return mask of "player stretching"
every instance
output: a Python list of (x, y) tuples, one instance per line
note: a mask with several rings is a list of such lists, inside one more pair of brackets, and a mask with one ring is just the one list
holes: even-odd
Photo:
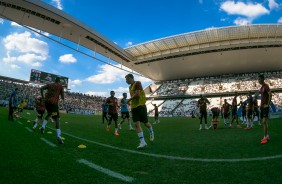
[(216, 129), (217, 129), (218, 125), (218, 121), (219, 123), (218, 118), (220, 113), (220, 109), (218, 107), (214, 107), (212, 108), (211, 109), (212, 115), (212, 119), (211, 126), (209, 128), (213, 127), (211, 128)]
[(142, 148), (146, 146), (147, 144), (144, 138), (143, 131), (140, 124), (142, 121), (148, 129), (150, 133), (150, 141), (154, 141), (154, 133), (152, 127), (152, 126), (148, 121), (147, 113), (146, 100), (145, 92), (144, 91), (142, 85), (140, 81), (136, 81), (134, 80), (134, 76), (131, 74), (129, 74), (125, 76), (126, 82), (126, 83), (130, 85), (129, 89), (131, 98), (127, 100), (128, 105), (129, 103), (131, 104), (132, 116), (133, 122), (135, 122), (135, 125), (138, 136), (140, 140), (140, 145), (136, 148)]
[(260, 84), (261, 84), (260, 92), (261, 98), (261, 107), (260, 105), (261, 111), (261, 118), (263, 123), (264, 129), (264, 136), (262, 140), (261, 139), (261, 144), (263, 144), (267, 143), (270, 138), (269, 139), (268, 129), (268, 125), (267, 121), (269, 112), (269, 107), (271, 100), (272, 96), (271, 91), (268, 84), (267, 84), (263, 81), (265, 80), (264, 75), (259, 75), (259, 79), (258, 79)]
[(159, 123), (160, 123), (159, 118), (158, 106), (155, 104), (154, 105), (151, 101), (151, 103), (154, 107), (154, 120), (155, 118), (154, 124)]

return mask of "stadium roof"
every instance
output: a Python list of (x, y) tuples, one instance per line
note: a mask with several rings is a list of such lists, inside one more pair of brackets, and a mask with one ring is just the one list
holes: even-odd
[[(71, 41), (87, 48), (121, 64), (153, 80), (158, 81), (210, 76), (254, 72), (273, 71), (282, 70), (282, 63), (279, 58), (282, 58), (282, 24), (262, 25), (251, 25), (232, 27), (215, 28), (172, 36), (151, 41), (132, 46), (125, 49), (121, 48), (110, 40), (90, 27), (60, 10), (57, 9), (39, 0), (0, 0), (0, 16), (22, 25), (34, 28)], [(60, 43), (60, 40), (54, 40)]]

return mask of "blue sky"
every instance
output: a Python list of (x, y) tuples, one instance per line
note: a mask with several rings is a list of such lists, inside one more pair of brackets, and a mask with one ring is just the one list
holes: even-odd
[[(221, 0), (145, 0), (135, 1), (123, 0), (119, 1), (113, 0), (105, 0), (101, 1), (89, 0), (45, 0), (43, 1), (67, 13), (91, 27), (123, 48), (151, 40), (173, 35), (206, 29), (229, 26), (252, 24), (271, 24), (282, 23), (282, 0), (243, 0), (239, 1)], [(126, 72), (105, 64), (58, 44), (43, 36), (36, 34), (30, 30), (4, 19), (0, 19), (0, 67), (0, 75), (26, 80), (29, 80), (30, 70), (35, 69), (64, 76), (69, 77), (69, 87), (72, 92), (78, 92), (96, 95), (109, 96), (110, 90), (116, 90), (116, 96), (120, 96), (121, 92), (128, 92), (128, 85), (125, 83), (124, 76)], [(138, 77), (137, 80), (142, 80), (144, 88), (152, 82), (147, 79)], [(116, 62), (111, 64), (118, 65)]]

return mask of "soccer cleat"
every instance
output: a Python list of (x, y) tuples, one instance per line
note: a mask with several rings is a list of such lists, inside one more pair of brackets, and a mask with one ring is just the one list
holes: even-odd
[(118, 132), (115, 132), (114, 134), (115, 136), (119, 136)]
[(110, 128), (108, 127), (106, 127), (106, 131), (109, 132), (110, 130)]
[(141, 149), (147, 146), (147, 144), (145, 143), (140, 143), (138, 147), (137, 148), (137, 149)]
[(45, 128), (41, 127), (40, 130), (41, 134), (44, 134), (45, 130)]
[(205, 129), (208, 130), (209, 129), (207, 125), (205, 125)]
[(265, 144), (269, 141), (268, 140), (267, 138), (263, 138), (260, 143), (261, 144)]
[(243, 127), (240, 125), (236, 125), (238, 126), (236, 127), (241, 129)]
[(265, 139), (268, 141), (270, 140), (270, 137), (268, 135), (267, 137), (260, 140), (263, 141)]
[(228, 128), (232, 128), (231, 124), (229, 127), (228, 125)]
[(150, 141), (154, 141), (154, 134), (150, 134)]
[(59, 144), (64, 144), (64, 143), (61, 137), (58, 137), (57, 139)]

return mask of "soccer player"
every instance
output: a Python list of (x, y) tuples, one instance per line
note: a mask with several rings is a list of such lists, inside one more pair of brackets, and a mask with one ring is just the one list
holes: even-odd
[[(224, 103), (222, 107), (224, 122), (225, 126), (229, 125), (228, 124), (228, 120), (230, 115), (230, 111), (231, 105), (226, 101), (228, 100), (224, 99)], [(230, 129), (230, 126), (229, 127)]]
[[(255, 95), (253, 100), (254, 106), (254, 113), (253, 111), (254, 122), (256, 120), (258, 123), (258, 125), (262, 125), (260, 123), (259, 112), (259, 108), (258, 104), (257, 95)], [(257, 119), (254, 118), (257, 117)]]
[(205, 129), (208, 129), (207, 122), (207, 103), (210, 104), (209, 100), (208, 99), (203, 97), (203, 95), (200, 95), (200, 100), (199, 98), (198, 103), (197, 105), (200, 110), (200, 126), (199, 130), (202, 130), (202, 120), (204, 117), (205, 121)]
[(238, 106), (237, 101), (238, 93), (236, 92), (234, 97), (232, 101), (232, 118), (231, 123), (229, 128), (232, 128), (232, 124), (234, 120), (236, 120), (237, 126), (237, 128), (242, 128), (238, 123), (237, 107)]
[(128, 106), (127, 101), (127, 93), (123, 93), (123, 98), (121, 100), (121, 116), (122, 120), (118, 126), (121, 130), (121, 126), (126, 119), (127, 119), (127, 120), (129, 127), (130, 130), (135, 130), (132, 127), (132, 125), (130, 119)]
[(39, 121), (41, 121), (43, 119), (43, 115), (44, 115), (46, 109), (45, 106), (43, 99), (40, 96), (36, 98), (35, 105), (37, 113), (37, 118), (34, 120), (33, 125), (33, 130), (35, 130), (38, 125)]
[[(64, 102), (64, 90), (62, 84), (60, 84), (60, 78), (58, 77), (57, 76), (54, 83), (50, 83), (46, 85), (41, 87), (41, 95), (45, 102), (45, 106), (47, 111), (47, 114), (42, 124), (41, 131), (42, 135), (44, 133), (45, 129), (47, 123), (51, 116), (53, 118), (56, 124), (57, 139), (59, 144), (63, 144), (64, 143), (61, 137), (60, 122), (59, 107), (58, 102), (59, 104), (59, 98), (61, 95), (61, 98)], [(47, 91), (45, 95), (44, 97), (44, 91)]]
[(18, 115), (19, 117), (22, 113), (25, 106), (26, 108), (26, 104), (25, 100), (21, 100), (21, 101), (18, 105)]
[(18, 88), (14, 88), (16, 89), (11, 93), (9, 100), (9, 111), (8, 120), (13, 121), (14, 121), (13, 115), (14, 117), (14, 111), (17, 107), (17, 96)]
[(267, 121), (269, 112), (269, 107), (271, 100), (272, 96), (271, 91), (268, 84), (267, 84), (263, 81), (265, 80), (264, 75), (259, 75), (258, 79), (260, 84), (261, 84), (260, 92), (261, 98), (261, 103), (260, 107), (261, 111), (261, 118), (263, 123), (264, 129), (264, 136), (262, 140), (261, 139), (261, 144), (264, 144), (268, 142), (270, 138), (269, 139), (268, 129), (268, 125)]
[(119, 136), (118, 131), (118, 110), (117, 112), (118, 104), (118, 100), (115, 96), (115, 92), (113, 91), (110, 92), (110, 97), (106, 99), (106, 103), (109, 107), (108, 111), (109, 119), (106, 129), (106, 131), (110, 131), (110, 125), (112, 121), (112, 119), (115, 123), (115, 133), (113, 133), (117, 136)]
[(209, 128), (213, 127), (215, 130), (217, 128), (218, 118), (220, 113), (220, 109), (218, 107), (214, 107), (212, 108), (211, 109), (212, 115), (212, 119), (211, 126)]
[(110, 106), (107, 105), (105, 100), (103, 100), (102, 109), (102, 122), (104, 125), (104, 120), (106, 119), (108, 125), (108, 120), (107, 116), (108, 112), (108, 107)]
[(242, 124), (246, 124), (247, 123), (246, 110), (246, 103), (245, 103), (241, 101), (240, 100), (240, 104), (242, 111)]
[(251, 130), (253, 127), (253, 110), (254, 106), (253, 99), (251, 91), (249, 91), (248, 98), (247, 113), (247, 117), (248, 119), (247, 124), (247, 128), (246, 126), (245, 130)]
[(158, 106), (155, 104), (154, 105), (151, 101), (151, 103), (154, 107), (154, 120), (155, 118), (154, 124), (159, 123), (160, 123), (159, 118)]
[(148, 121), (147, 113), (146, 100), (145, 92), (144, 91), (142, 85), (140, 81), (136, 81), (134, 80), (134, 76), (131, 74), (125, 75), (126, 83), (130, 85), (129, 89), (131, 97), (127, 100), (128, 105), (130, 102), (131, 106), (132, 116), (133, 122), (135, 122), (135, 125), (138, 136), (140, 140), (140, 145), (136, 148), (139, 149), (145, 147), (147, 144), (144, 138), (143, 131), (140, 123), (143, 122), (148, 129), (150, 133), (150, 141), (154, 141), (154, 134), (152, 126)]

